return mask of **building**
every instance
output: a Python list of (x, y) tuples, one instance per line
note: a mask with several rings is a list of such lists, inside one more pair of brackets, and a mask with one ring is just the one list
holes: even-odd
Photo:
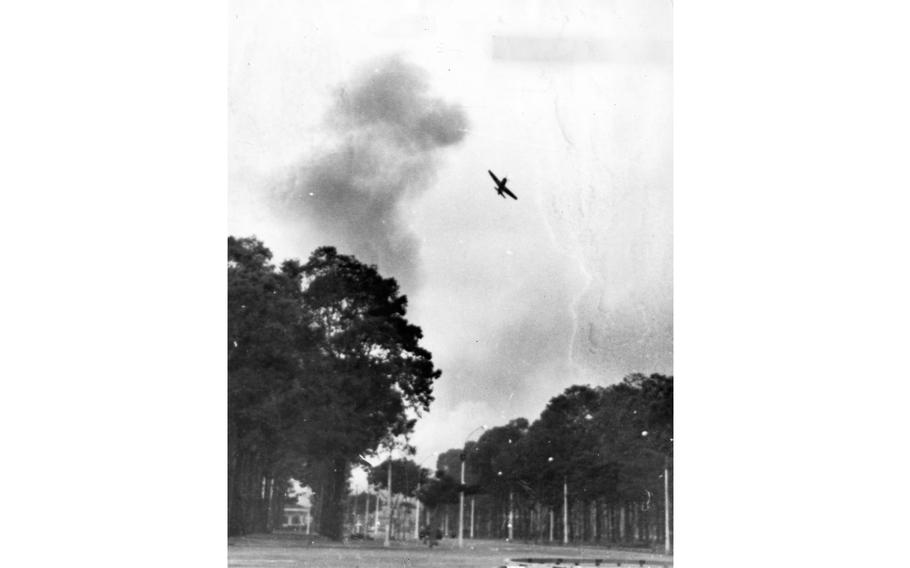
[(285, 505), (283, 509), (283, 520), (282, 529), (286, 529), (298, 531), (304, 531), (310, 535), (312, 518), (311, 515), (311, 491), (307, 488), (303, 488), (298, 494), (296, 503), (291, 505)]

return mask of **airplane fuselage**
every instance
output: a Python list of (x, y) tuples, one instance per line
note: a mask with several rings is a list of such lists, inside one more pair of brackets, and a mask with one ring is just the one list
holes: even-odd
[(503, 176), (502, 180), (498, 179), (492, 171), (488, 170), (488, 172), (491, 177), (497, 185), (494, 189), (498, 194), (499, 196), (505, 198), (506, 194), (507, 195), (517, 200), (517, 198), (506, 186), (507, 178)]

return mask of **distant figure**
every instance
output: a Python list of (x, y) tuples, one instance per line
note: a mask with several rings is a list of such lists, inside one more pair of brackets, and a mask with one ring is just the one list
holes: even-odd
[(438, 545), (438, 531), (433, 529), (431, 525), (427, 524), (422, 532), (422, 536), (425, 540), (429, 548), (431, 548)]
[(500, 181), (495, 175), (492, 171), (488, 170), (489, 174), (496, 183), (498, 185), (495, 189), (500, 197), (506, 198), (504, 194), (508, 195), (517, 201), (517, 197), (506, 187), (507, 178), (505, 177)]

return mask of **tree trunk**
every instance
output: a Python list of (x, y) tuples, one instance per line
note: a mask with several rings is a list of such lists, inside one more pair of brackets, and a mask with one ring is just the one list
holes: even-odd
[(553, 543), (554, 537), (554, 511), (551, 506), (549, 509), (549, 541)]
[(612, 506), (608, 505), (605, 507), (604, 518), (604, 532), (608, 543), (614, 541), (613, 533), (612, 514)]
[(324, 482), (322, 486), (322, 494), (320, 499), (319, 516), (319, 533), (332, 540), (341, 540), (343, 536), (343, 526), (347, 486), (348, 464), (345, 459), (337, 458), (323, 464)]
[(240, 474), (242, 459), (242, 454), (238, 451), (234, 451), (229, 459), (228, 470), (228, 536), (244, 535), (242, 519), (243, 512), (242, 507), (241, 493)]
[(273, 480), (272, 487), (272, 491), (270, 507), (270, 516), (269, 531), (280, 528), (283, 523), (283, 510), (284, 506), (286, 481), (284, 478), (279, 480)]
[(262, 504), (260, 513), (263, 532), (270, 532), (270, 517), (272, 497), (272, 480), (270, 476), (266, 476), (263, 480), (263, 493), (261, 502)]
[(626, 508), (625, 503), (620, 505), (619, 512), (619, 542), (625, 542), (626, 524), (626, 513), (625, 515)]
[(381, 493), (377, 491), (376, 498), (376, 504), (374, 514), (373, 525), (373, 533), (378, 534), (380, 523), (380, 511)]

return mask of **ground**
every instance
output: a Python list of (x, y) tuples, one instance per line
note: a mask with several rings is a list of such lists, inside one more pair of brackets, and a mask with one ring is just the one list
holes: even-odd
[[(593, 567), (593, 559), (609, 560), (612, 567), (616, 561), (625, 561), (623, 565), (639, 567), (639, 560), (644, 560), (644, 566), (661, 566), (652, 561), (672, 562), (672, 556), (638, 551), (572, 546), (548, 546), (487, 540), (465, 541), (463, 549), (458, 549), (455, 539), (444, 539), (439, 546), (431, 550), (414, 542), (394, 542), (390, 548), (383, 548), (381, 541), (338, 543), (314, 540), (302, 535), (255, 535), (229, 539), (228, 565), (232, 567), (255, 568), (262, 567), (351, 568), (495, 568), (503, 566), (507, 558), (538, 557), (567, 559), (562, 564), (575, 565), (570, 559), (587, 558)], [(550, 564), (540, 564), (540, 568), (549, 568)]]

